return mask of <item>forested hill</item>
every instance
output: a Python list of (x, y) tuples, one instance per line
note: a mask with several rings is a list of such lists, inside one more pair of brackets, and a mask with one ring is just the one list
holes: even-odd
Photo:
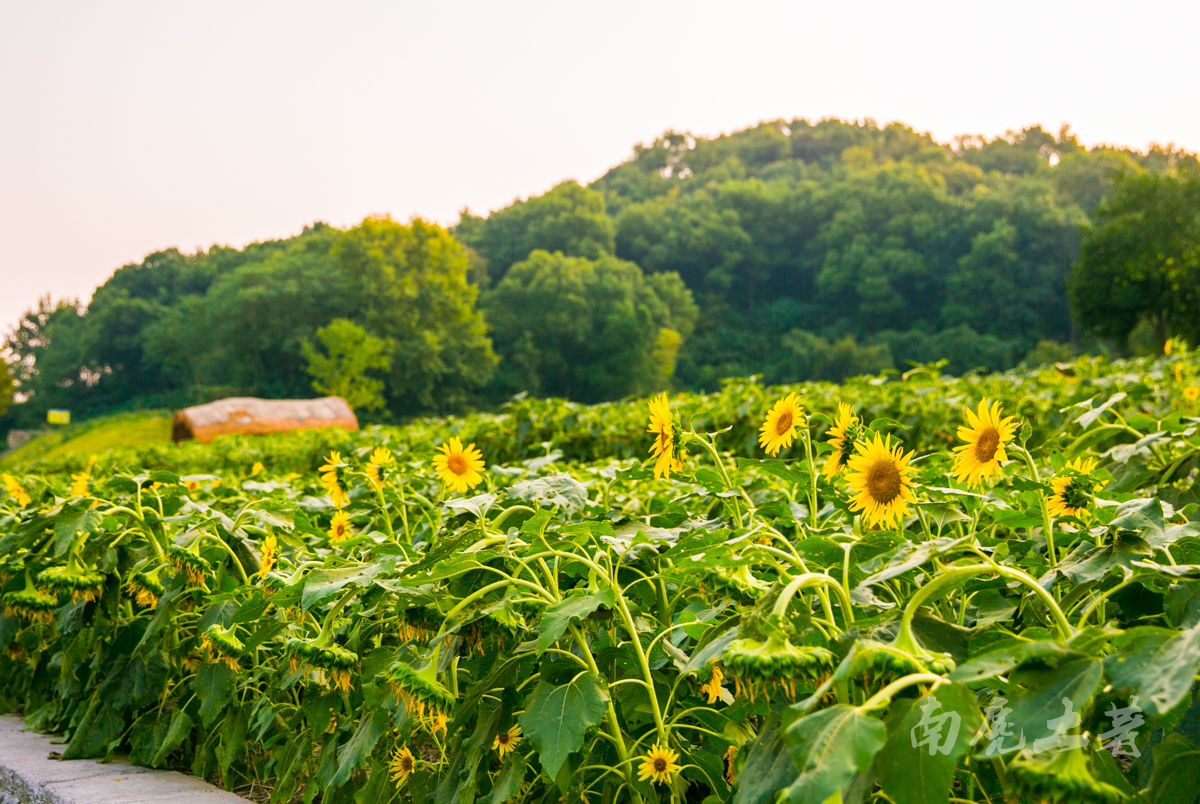
[(1169, 172), (1197, 164), (1194, 156), (1169, 149), (1083, 148), (1072, 135), (1033, 128), (997, 139), (963, 138), (947, 145), (899, 124), (776, 121), (710, 140), (669, 132), (585, 188), (571, 181), (481, 218), (466, 212), (449, 232), (429, 223), (370, 219), (346, 231), (317, 223), (292, 239), (186, 254), (171, 248), (119, 269), (86, 305), (47, 302), (27, 314), (5, 345), (19, 400), (0, 421), (0, 430), (37, 423), (49, 407), (72, 408), (80, 417), (121, 408), (181, 405), (226, 395), (309, 396), (315, 391), (349, 389), (382, 419), (494, 403), (521, 391), (591, 402), (666, 388), (711, 388), (723, 377), (757, 374), (772, 382), (840, 377), (945, 358), (951, 371), (1008, 368), (1036, 349), (1033, 360), (1063, 356), (1084, 340), (1073, 328), (1066, 287), (1082, 230), (1117, 176)]

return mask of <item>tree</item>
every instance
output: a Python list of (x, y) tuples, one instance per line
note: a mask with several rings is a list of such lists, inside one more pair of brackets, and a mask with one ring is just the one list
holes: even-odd
[(368, 334), (363, 328), (346, 319), (339, 318), (317, 331), (316, 336), (323, 348), (323, 352), (315, 347), (306, 339), (301, 342), (302, 353), (308, 363), (308, 373), (313, 377), (312, 388), (322, 394), (342, 397), (355, 410), (376, 410), (384, 406), (384, 382), (366, 373), (373, 370), (388, 371), (392, 362), (385, 342)]
[(520, 390), (590, 402), (657, 390), (670, 378), (663, 375), (674, 363), (673, 339), (689, 335), (696, 316), (696, 306), (677, 275), (661, 275), (648, 280), (637, 265), (607, 255), (595, 260), (538, 250), (512, 268), (484, 302), (498, 351), (502, 354), (501, 382), (508, 391)]
[(15, 388), (14, 382), (8, 366), (6, 362), (0, 360), (0, 416), (3, 416), (7, 411), (12, 401)]
[(1175, 334), (1195, 343), (1200, 333), (1200, 318), (1196, 314), (1200, 300), (1200, 174), (1161, 173), (1140, 175), (1124, 174), (1116, 180), (1110, 197), (1096, 209), (1091, 227), (1087, 229), (1070, 282), (1070, 299), (1077, 322), (1087, 333), (1123, 341), (1144, 320), (1152, 326), (1160, 345)]
[(614, 252), (614, 226), (606, 211), (603, 194), (582, 187), (573, 180), (558, 185), (543, 195), (516, 202), (484, 219), (465, 213), (453, 234), (486, 259), (490, 276), (493, 282), (499, 281), (513, 264), (525, 259), (535, 248), (593, 260)]

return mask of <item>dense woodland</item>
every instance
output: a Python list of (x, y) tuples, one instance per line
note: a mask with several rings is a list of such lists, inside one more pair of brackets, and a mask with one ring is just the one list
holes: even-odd
[(330, 366), (368, 346), (377, 358), (356, 368), (374, 384), (362, 407), (381, 420), (495, 404), (521, 392), (593, 402), (663, 389), (712, 389), (724, 377), (759, 375), (770, 382), (841, 378), (943, 359), (954, 373), (1064, 358), (1080, 348), (1128, 350), (1131, 340), (1157, 346), (1171, 334), (1195, 339), (1200, 264), (1200, 162), (1175, 148), (1085, 148), (1065, 129), (1056, 136), (1036, 127), (992, 140), (969, 136), (944, 144), (901, 124), (773, 121), (711, 140), (669, 132), (585, 188), (572, 181), (483, 217), (465, 211), (454, 228), (371, 218), (346, 231), (316, 223), (294, 238), (184, 254), (172, 248), (118, 269), (87, 304), (45, 301), (27, 314), (5, 343), (17, 401), (0, 420), (0, 430), (41, 422), (48, 407), (70, 408), (81, 418), (123, 408), (176, 406), (236, 394), (276, 397), (307, 396), (331, 386), (313, 366)]

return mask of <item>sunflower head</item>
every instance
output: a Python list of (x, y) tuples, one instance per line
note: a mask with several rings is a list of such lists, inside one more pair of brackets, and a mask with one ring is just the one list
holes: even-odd
[(1063, 473), (1051, 479), (1051, 483), (1054, 493), (1047, 501), (1047, 510), (1051, 516), (1069, 516), (1080, 517), (1086, 513), (1093, 500), (1094, 492), (1102, 488), (1104, 484), (1093, 480), (1090, 475), (1097, 465), (1095, 459), (1078, 457), (1065, 465)]
[(956, 457), (953, 473), (955, 478), (969, 486), (973, 487), (1001, 472), (1001, 463), (1007, 460), (1005, 445), (1013, 439), (1017, 426), (1012, 417), (1002, 417), (999, 401), (989, 407), (986, 399), (980, 402), (977, 412), (966, 410), (968, 425), (959, 427), (957, 436), (966, 443), (954, 449)]
[(1008, 772), (1014, 788), (1024, 798), (1030, 801), (1078, 804), (1117, 804), (1128, 799), (1116, 788), (1100, 780), (1091, 765), (1090, 759), (1082, 748), (1074, 748), (1053, 754), (1049, 760), (1034, 757), (1023, 751), (1011, 764)]
[(1190, 385), (1183, 390), (1182, 394), (1184, 398), (1190, 402), (1194, 402), (1198, 399), (1200, 399), (1200, 387), (1194, 385)]
[(50, 594), (70, 594), (72, 602), (98, 600), (103, 590), (105, 575), (73, 567), (69, 564), (65, 566), (50, 567), (37, 575), (38, 587)]
[(189, 584), (196, 586), (204, 585), (205, 576), (210, 573), (212, 569), (211, 564), (197, 553), (182, 547), (174, 545), (168, 548), (166, 555), (168, 561), (179, 573), (186, 576)]
[(438, 447), (439, 452), (433, 460), (435, 470), (443, 483), (458, 493), (464, 493), (482, 482), (483, 478), (481, 472), (485, 466), (482, 454), (473, 443), (464, 448), (459, 437), (453, 437)]
[(349, 538), (354, 535), (350, 529), (350, 517), (348, 513), (342, 510), (338, 510), (334, 514), (331, 520), (331, 524), (328, 534), (330, 542), (337, 543)]
[(54, 612), (58, 604), (54, 597), (32, 588), (28, 588), (5, 593), (0, 600), (3, 604), (5, 617), (19, 619), (28, 623), (39, 622), (45, 623), (52, 621)]
[(855, 511), (861, 511), (864, 519), (871, 528), (884, 523), (894, 527), (899, 525), (908, 510), (908, 503), (916, 503), (911, 476), (913, 470), (909, 463), (913, 453), (904, 454), (900, 442), (893, 443), (890, 435), (885, 437), (875, 434), (874, 439), (856, 444), (854, 453), (847, 463), (848, 469), (847, 480), (855, 494), (850, 507)]
[(709, 681), (701, 684), (700, 689), (701, 693), (706, 696), (706, 701), (711, 706), (721, 699), (721, 694), (724, 690), (723, 686), (724, 674), (717, 664), (713, 663), (711, 667), (711, 673)]
[(204, 631), (201, 638), (201, 647), (209, 652), (211, 657), (224, 663), (236, 672), (240, 669), (239, 659), (246, 654), (245, 646), (235, 635), (233, 629), (223, 627), (217, 624), (212, 624)]
[(796, 683), (818, 684), (836, 664), (836, 658), (832, 652), (819, 646), (793, 646), (786, 637), (773, 634), (764, 641), (748, 638), (733, 640), (722, 655), (722, 662), (735, 678), (735, 696), (748, 695), (752, 701), (759, 693), (768, 693), (777, 687), (784, 690), (790, 698), (795, 698)]
[(0, 477), (9, 495), (13, 497), (19, 507), (27, 507), (32, 501), (30, 496), (16, 479), (11, 474), (2, 474)]
[(386, 671), (385, 676), (398, 700), (403, 702), (409, 715), (428, 725), (434, 722), (438, 714), (443, 714), (451, 709), (455, 701), (454, 695), (436, 680), (436, 656), (423, 671), (417, 671), (404, 662), (396, 661)]
[(678, 763), (679, 755), (676, 751), (657, 743), (644, 755), (639, 770), (639, 780), (644, 781), (648, 779), (652, 780), (654, 784), (669, 783), (682, 767)]
[(515, 750), (522, 738), (522, 731), (519, 725), (513, 724), (508, 730), (498, 733), (494, 740), (493, 749), (498, 751), (500, 759), (503, 759), (506, 754)]
[(401, 746), (393, 751), (389, 767), (389, 775), (391, 780), (401, 787), (414, 772), (416, 762), (413, 754), (407, 746)]
[(775, 456), (782, 449), (789, 447), (793, 442), (798, 427), (807, 427), (807, 420), (796, 395), (792, 392), (782, 399), (778, 400), (767, 414), (760, 430), (759, 443), (768, 455)]
[(70, 495), (74, 497), (81, 497), (89, 495), (89, 487), (90, 473), (85, 471), (81, 473), (71, 475), (73, 481), (71, 488)]
[(650, 417), (647, 432), (655, 433), (655, 439), (649, 451), (655, 460), (654, 471), (655, 478), (661, 477), (669, 479), (671, 471), (681, 471), (683, 467), (682, 460), (682, 427), (677, 417), (672, 414), (666, 392), (650, 400), (649, 405)]
[(275, 565), (278, 553), (278, 540), (273, 534), (268, 536), (261, 542), (260, 549), (261, 554), (260, 569), (257, 575), (261, 578), (265, 577), (272, 572)]
[(336, 645), (319, 647), (310, 642), (306, 652), (306, 662), (321, 671), (321, 681), (336, 689), (346, 692), (350, 692), (353, 673), (359, 662), (359, 656), (351, 651)]
[(155, 607), (159, 598), (165, 593), (165, 588), (154, 573), (136, 572), (127, 580), (126, 591), (135, 601), (137, 605), (149, 608)]
[(821, 472), (825, 475), (831, 477), (843, 468), (848, 450), (865, 438), (865, 430), (858, 417), (854, 414), (852, 406), (843, 402), (838, 402), (838, 417), (828, 432), (828, 443), (834, 448)]

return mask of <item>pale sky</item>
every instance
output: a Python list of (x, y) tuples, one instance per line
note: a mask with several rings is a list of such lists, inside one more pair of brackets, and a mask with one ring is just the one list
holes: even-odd
[(1053, 131), (1067, 121), (1082, 141), (1146, 147), (1152, 140), (1200, 151), (1200, 3), (1192, 2), (756, 2), (327, 2), (71, 2), (0, 0), (0, 334), (43, 294), (86, 299), (118, 267), (164, 247), (195, 248), (290, 236), (317, 219), (344, 226), (374, 212), (453, 223), (463, 206), (484, 213), (572, 178), (586, 184), (667, 129), (712, 135), (783, 117), (899, 120), (944, 141), (963, 132), (992, 136), (1037, 123)]

